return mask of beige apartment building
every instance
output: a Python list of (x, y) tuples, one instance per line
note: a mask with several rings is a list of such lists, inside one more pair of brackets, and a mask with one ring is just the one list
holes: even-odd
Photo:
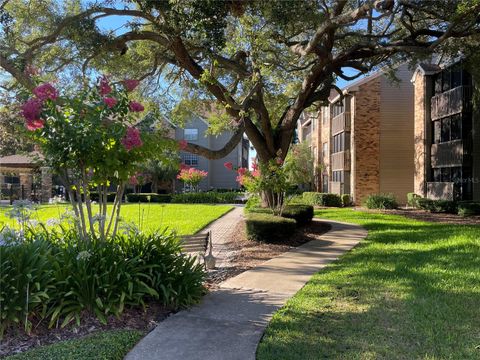
[(298, 125), (298, 133), (299, 141), (308, 141), (311, 146), (317, 166), (321, 167), (321, 174), (316, 181), (315, 187), (317, 191), (351, 195), (353, 201), (359, 205), (369, 194), (386, 193), (393, 193), (400, 204), (405, 204), (407, 193), (414, 191), (414, 88), (411, 82), (412, 73), (405, 64), (396, 69), (395, 75), (399, 82), (393, 82), (386, 72), (380, 71), (350, 84), (342, 90), (343, 96), (333, 92), (328, 106), (322, 107), (316, 116), (304, 115)]
[(480, 115), (473, 105), (472, 95), (475, 83), (471, 75), (463, 68), (462, 61), (442, 66), (427, 64), (420, 64), (412, 76), (412, 82), (414, 86), (415, 102), (414, 112), (415, 116), (415, 165), (414, 180), (415, 192), (421, 196), (433, 199), (462, 200), (480, 200)]

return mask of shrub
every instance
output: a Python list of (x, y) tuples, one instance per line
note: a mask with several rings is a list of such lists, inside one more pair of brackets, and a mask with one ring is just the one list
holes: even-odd
[(350, 195), (348, 194), (342, 194), (341, 197), (342, 206), (345, 207), (347, 207), (351, 205), (352, 204)]
[(256, 195), (252, 195), (254, 196), (250, 196), (247, 201), (245, 207), (245, 211), (247, 211), (247, 212), (256, 208), (260, 207), (261, 203), (260, 197)]
[(58, 323), (63, 326), (75, 319), (79, 323), (82, 312), (87, 311), (93, 314), (104, 324), (109, 315), (120, 316), (125, 306), (142, 306), (146, 300), (157, 300), (166, 305), (178, 308), (187, 306), (198, 301), (204, 292), (203, 283), (204, 274), (201, 266), (193, 259), (182, 254), (179, 243), (173, 234), (162, 232), (151, 234), (136, 233), (120, 234), (113, 239), (101, 240), (92, 237), (87, 240), (81, 240), (73, 230), (63, 232), (27, 231), (23, 242), (0, 247), (2, 254), (0, 262), (0, 311), (2, 318), (0, 325), (0, 334), (6, 327), (19, 323), (28, 334), (35, 322), (45, 320), (52, 326)]
[(310, 205), (318, 206), (337, 207), (342, 207), (342, 200), (340, 196), (336, 194), (327, 193), (309, 192), (303, 192), (303, 198), (306, 203)]
[(369, 209), (395, 209), (398, 205), (395, 198), (392, 194), (372, 194), (368, 196), (364, 202), (364, 206)]
[(172, 195), (168, 194), (145, 193), (131, 193), (126, 195), (127, 201), (131, 203), (149, 203), (147, 202), (156, 203), (170, 203), (172, 199)]
[(424, 210), (434, 213), (445, 213), (456, 214), (458, 211), (458, 207), (456, 201), (444, 200), (435, 200), (424, 198), (417, 199), (418, 207)]
[(407, 196), (407, 205), (411, 207), (417, 208), (419, 207), (418, 200), (421, 199), (421, 196), (417, 194), (413, 193), (408, 193)]
[(286, 205), (282, 213), (282, 217), (294, 219), (298, 226), (307, 224), (312, 220), (314, 215), (314, 211), (313, 206), (309, 205), (303, 205), (297, 204), (299, 205)]
[(480, 202), (462, 202), (458, 204), (458, 215), (465, 217), (471, 216), (480, 215)]
[(251, 212), (246, 215), (246, 231), (248, 239), (260, 241), (271, 242), (286, 240), (295, 232), (296, 226), (296, 221), (292, 219), (286, 218), (265, 213)]
[(230, 204), (236, 202), (240, 194), (237, 192), (215, 192), (211, 192), (197, 193), (191, 193), (177, 194), (172, 196), (172, 203), (201, 203), (224, 204)]
[[(99, 193), (97, 192), (90, 192), (90, 195), (91, 201), (95, 201), (98, 202), (99, 200)], [(107, 194), (107, 202), (113, 202), (115, 201), (116, 193), (111, 192)]]

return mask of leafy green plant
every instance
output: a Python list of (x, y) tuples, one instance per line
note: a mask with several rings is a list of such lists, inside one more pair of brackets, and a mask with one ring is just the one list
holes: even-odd
[(341, 195), (329, 193), (308, 192), (304, 192), (302, 196), (305, 203), (316, 206), (337, 207), (342, 207), (342, 200), (340, 196)]
[(271, 213), (249, 212), (246, 216), (246, 231), (248, 239), (267, 242), (274, 242), (286, 240), (295, 232), (296, 226), (296, 220), (272, 215)]
[(393, 194), (371, 194), (366, 198), (364, 202), (364, 206), (369, 209), (393, 209), (397, 208), (398, 205), (396, 200)]
[(416, 200), (419, 208), (433, 213), (445, 213), (456, 214), (458, 211), (458, 206), (455, 201), (445, 200), (434, 200), (426, 198), (420, 198)]
[(408, 206), (416, 208), (419, 207), (418, 201), (421, 197), (420, 195), (413, 193), (408, 193), (407, 196), (407, 204)]
[(349, 194), (342, 194), (341, 197), (342, 206), (345, 207), (347, 207), (351, 205), (352, 204), (351, 197)]
[(460, 202), (458, 205), (458, 215), (465, 217), (480, 215), (480, 202)]
[(136, 231), (120, 233), (114, 238), (102, 240), (92, 236), (86, 241), (80, 241), (79, 236), (74, 229), (63, 231), (42, 231), (38, 230), (25, 232), (23, 241), (0, 247), (0, 309), (1, 319), (0, 332), (9, 326), (20, 325), (28, 334), (34, 323), (43, 320), (48, 321), (49, 326), (65, 326), (74, 320), (79, 323), (84, 310), (93, 314), (104, 324), (109, 315), (120, 316), (126, 306), (143, 306), (145, 301), (156, 300), (168, 306), (175, 308), (187, 306), (198, 301), (204, 292), (203, 283), (204, 274), (201, 265), (196, 263), (195, 259), (182, 255), (179, 243), (174, 234), (163, 231), (146, 234)]

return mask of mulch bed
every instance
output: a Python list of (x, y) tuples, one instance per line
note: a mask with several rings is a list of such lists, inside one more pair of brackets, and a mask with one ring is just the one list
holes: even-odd
[(146, 333), (153, 329), (157, 324), (169, 316), (173, 311), (155, 303), (148, 303), (145, 310), (141, 308), (126, 308), (120, 318), (113, 316), (109, 317), (106, 325), (101, 324), (93, 315), (86, 313), (82, 317), (80, 326), (73, 325), (69, 325), (62, 329), (58, 328), (48, 329), (48, 324), (41, 323), (33, 329), (31, 335), (27, 335), (20, 329), (8, 329), (0, 343), (0, 357), (11, 355), (28, 350), (35, 347), (54, 343), (65, 340), (83, 337), (94, 332), (118, 329), (133, 329), (145, 331)]
[[(81, 325), (77, 326), (73, 324), (62, 329), (58, 328), (48, 329), (47, 324), (41, 323), (33, 329), (31, 335), (27, 335), (20, 329), (10, 329), (6, 331), (0, 345), (0, 357), (26, 351), (32, 348), (65, 340), (83, 337), (93, 332), (118, 329), (135, 329), (149, 332), (160, 322), (172, 314), (172, 310), (155, 303), (148, 303), (145, 310), (136, 308), (127, 308), (119, 319), (113, 316), (108, 319), (107, 325), (102, 325), (92, 314), (85, 314), (82, 318)], [(210, 289), (216, 288), (218, 284), (229, 278), (239, 274), (294, 248), (319, 237), (330, 229), (330, 225), (314, 219), (311, 224), (299, 229), (289, 240), (275, 243), (266, 243), (248, 240), (245, 231), (245, 225), (243, 221), (236, 224), (235, 235), (228, 244), (233, 254), (229, 267), (208, 272), (206, 286)]]
[(330, 226), (323, 222), (314, 219), (310, 224), (298, 229), (294, 235), (288, 240), (274, 243), (268, 243), (249, 240), (246, 235), (244, 221), (238, 223), (235, 228), (234, 232), (235, 236), (226, 244), (234, 255), (231, 260), (230, 266), (210, 271), (208, 275), (207, 284), (208, 288), (214, 288), (220, 283), (231, 277), (235, 276), (260, 264), (294, 248), (313, 240), (317, 239), (323, 234), (330, 230)]
[(402, 215), (415, 220), (448, 224), (469, 225), (480, 225), (480, 216), (463, 217), (458, 215), (453, 214), (439, 213), (431, 213), (427, 211), (415, 209), (399, 209), (393, 210), (384, 211), (384, 213), (389, 214)]

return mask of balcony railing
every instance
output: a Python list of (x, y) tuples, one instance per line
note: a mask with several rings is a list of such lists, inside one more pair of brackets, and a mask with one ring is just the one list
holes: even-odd
[(337, 153), (331, 154), (331, 160), (330, 164), (332, 172), (333, 171), (349, 169), (350, 167), (350, 152), (348, 151), (343, 151)]
[(332, 135), (334, 135), (344, 131), (350, 131), (350, 125), (351, 121), (350, 112), (344, 112), (332, 118), (332, 122), (331, 127)]
[(434, 120), (445, 117), (460, 113), (467, 110), (469, 106), (470, 97), (471, 93), (471, 88), (467, 86), (459, 86), (450, 90), (437, 95), (433, 96), (431, 100), (431, 119)]
[(432, 144), (431, 149), (431, 166), (435, 168), (439, 167), (452, 166), (461, 166), (464, 162), (465, 156), (467, 152), (465, 148), (463, 140), (455, 140), (449, 142), (436, 144)]
[(427, 198), (435, 200), (455, 200), (455, 184), (452, 182), (427, 182)]

